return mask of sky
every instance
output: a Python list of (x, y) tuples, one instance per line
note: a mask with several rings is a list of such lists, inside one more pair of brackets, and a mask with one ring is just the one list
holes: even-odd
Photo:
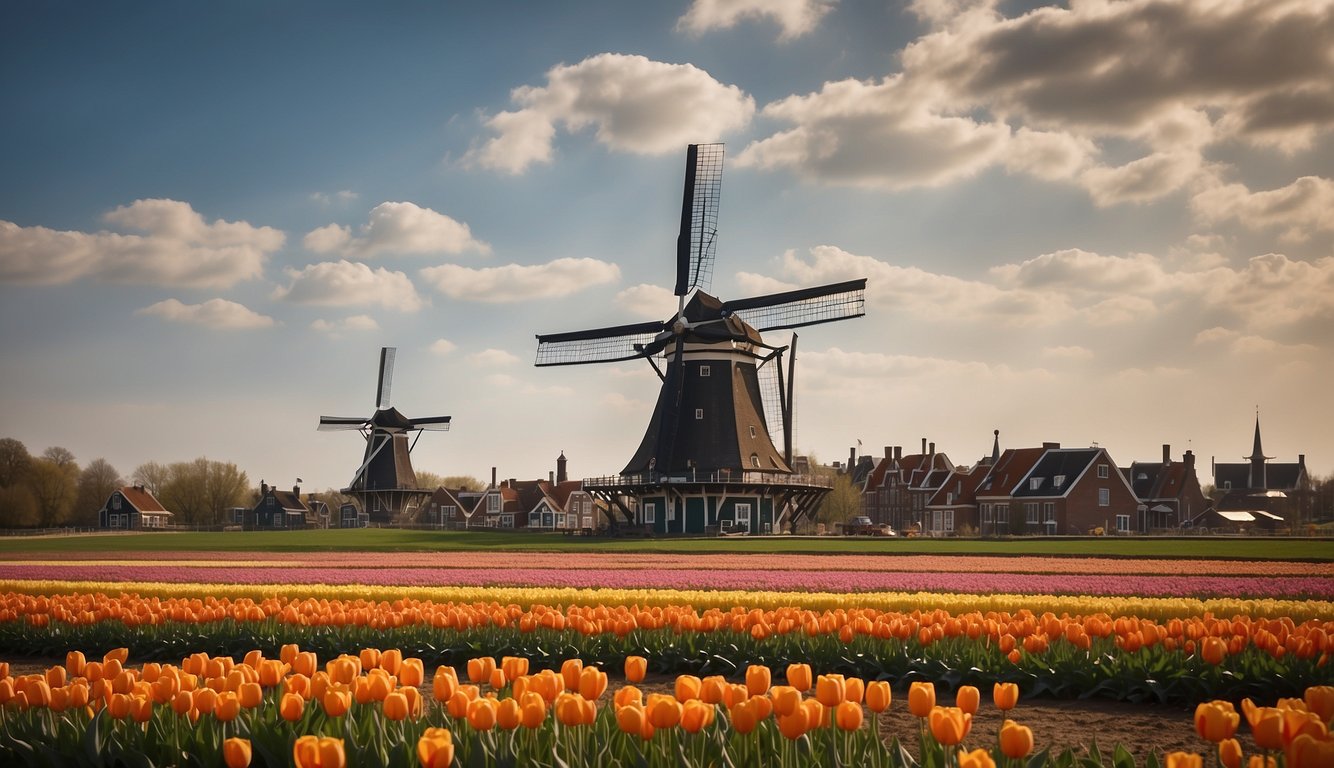
[(398, 347), (392, 403), (408, 417), (452, 415), (452, 431), (421, 436), (413, 466), (442, 475), (544, 478), (563, 451), (576, 478), (616, 474), (637, 448), (659, 390), (647, 362), (536, 369), (534, 335), (669, 318), (685, 145), (726, 142), (713, 294), (725, 299), (867, 277), (866, 317), (798, 331), (796, 447), (825, 463), (927, 439), (961, 465), (990, 453), (994, 428), (1003, 447), (1101, 444), (1121, 466), (1194, 450), (1207, 485), (1210, 463), (1248, 456), (1258, 407), (1267, 454), (1327, 476), (1334, 460), (1334, 0), (1083, 0), (1051, 6), (990, 0), (723, 0), (446, 3), (240, 2), (5, 3), (0, 11), (0, 435), (21, 439), (34, 454), (59, 444), (84, 463), (102, 456), (128, 477), (139, 464), (207, 458), (237, 463), (253, 481), (318, 489), (346, 486), (362, 458), (358, 434), (316, 432), (318, 417), (371, 415), (380, 346)]

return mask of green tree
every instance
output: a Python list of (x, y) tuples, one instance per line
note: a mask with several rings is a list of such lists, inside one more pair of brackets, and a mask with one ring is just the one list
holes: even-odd
[(71, 520), (77, 525), (97, 525), (97, 514), (113, 492), (124, 485), (118, 471), (103, 458), (94, 459), (79, 475), (76, 499)]
[(137, 467), (131, 477), (134, 484), (142, 486), (150, 493), (162, 500), (160, 495), (170, 476), (169, 468), (161, 463), (150, 461)]
[(36, 524), (43, 527), (54, 526), (66, 522), (71, 514), (77, 495), (79, 467), (71, 461), (63, 463), (48, 458), (44, 457), (33, 461), (27, 473), (27, 484), (35, 504)]
[(184, 525), (211, 526), (225, 523), (224, 513), (228, 508), (245, 505), (250, 480), (234, 463), (215, 462), (203, 457), (191, 461), (173, 463), (166, 468), (166, 477), (156, 495), (164, 507), (175, 514), (175, 523)]
[(211, 517), (209, 524), (214, 525), (225, 522), (225, 513), (229, 508), (243, 505), (246, 499), (250, 484), (246, 473), (238, 468), (236, 464), (228, 462), (209, 461), (206, 489), (206, 496), (208, 512)]
[(0, 488), (5, 488), (17, 485), (22, 482), (31, 463), (32, 458), (25, 445), (19, 440), (12, 438), (2, 438), (0, 442)]

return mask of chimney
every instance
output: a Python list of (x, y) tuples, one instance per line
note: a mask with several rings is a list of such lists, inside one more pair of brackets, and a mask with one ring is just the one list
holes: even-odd
[(932, 456), (936, 455), (935, 454), (935, 444), (936, 443), (933, 442), (929, 443), (929, 454)]
[(1304, 467), (1305, 465), (1305, 454), (1298, 454), (1298, 465)]
[(548, 477), (548, 483), (554, 485), (555, 481), (555, 473), (549, 470)]
[(491, 487), (493, 488), (497, 487), (497, 469), (494, 465), (491, 469)]
[(894, 460), (901, 460), (902, 456), (902, 446), (894, 446)]
[(1183, 459), (1188, 470), (1193, 470), (1194, 468), (1195, 456), (1191, 450), (1187, 450), (1184, 454)]
[(885, 459), (893, 459), (894, 457), (893, 446), (884, 446), (884, 455)]
[(292, 491), (294, 497), (299, 500), (300, 496), (300, 486), (295, 484), (294, 485)]
[(921, 447), (921, 453), (924, 454), (927, 452), (927, 440), (924, 436), (921, 440), (922, 449)]
[(562, 451), (557, 460), (556, 483), (564, 483), (568, 480), (567, 461), (562, 449)]
[(1060, 449), (1061, 446), (1059, 442), (1043, 442), (1042, 447), (1046, 450)]
[(261, 480), (261, 489), (260, 487), (261, 496), (268, 495), (269, 488), (265, 481)]
[(850, 447), (849, 461), (848, 464), (850, 467), (856, 464), (856, 451), (855, 447)]

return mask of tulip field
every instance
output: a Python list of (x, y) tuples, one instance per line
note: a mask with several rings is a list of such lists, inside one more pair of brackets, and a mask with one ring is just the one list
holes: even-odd
[[(1334, 765), (1334, 667), (1334, 567), (1330, 561), (966, 555), (585, 552), (372, 552), (38, 551), (0, 553), (0, 765), (257, 766), (452, 765), (789, 766), (806, 765), (1055, 768), (1266, 764), (1298, 768)], [(1134, 743), (1036, 741), (1024, 707), (1079, 699), (1194, 713), (1193, 748), (1163, 754)], [(983, 739), (973, 727), (975, 717), (994, 722)]]

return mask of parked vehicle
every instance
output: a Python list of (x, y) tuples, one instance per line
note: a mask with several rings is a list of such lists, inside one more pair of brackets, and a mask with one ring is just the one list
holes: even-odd
[(855, 535), (889, 537), (898, 536), (892, 527), (886, 524), (879, 524), (872, 522), (868, 516), (859, 516), (851, 518), (848, 522), (843, 524), (843, 535)]

